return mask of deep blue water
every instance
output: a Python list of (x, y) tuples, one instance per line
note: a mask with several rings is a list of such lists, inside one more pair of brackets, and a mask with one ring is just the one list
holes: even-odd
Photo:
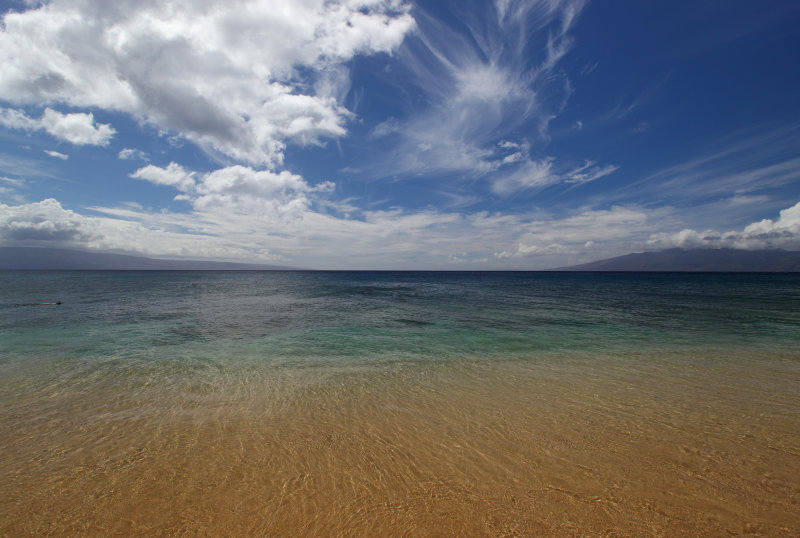
[[(0, 272), (0, 362), (126, 359), (141, 361), (176, 360), (210, 360), (234, 364), (238, 359), (260, 364), (324, 365), (328, 364), (508, 358), (532, 360), (554, 354), (721, 349), (793, 351), (800, 342), (800, 274), (501, 273), (346, 272)], [(60, 301), (60, 305), (40, 304)]]

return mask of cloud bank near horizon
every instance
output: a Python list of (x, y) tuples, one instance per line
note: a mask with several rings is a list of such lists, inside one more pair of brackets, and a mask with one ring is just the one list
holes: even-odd
[[(86, 216), (64, 208), (54, 198), (16, 206), (0, 205), (0, 243), (11, 246), (61, 246), (115, 251), (169, 258), (200, 258), (293, 264), (313, 268), (379, 268), (399, 257), (406, 263), (392, 262), (395, 268), (416, 268), (425, 259), (424, 268), (456, 267), (503, 262), (505, 267), (524, 268), (538, 260), (537, 268), (557, 267), (562, 259), (579, 260), (599, 259), (609, 252), (622, 253), (678, 247), (686, 249), (716, 249), (723, 248), (800, 250), (800, 203), (781, 211), (776, 219), (766, 219), (724, 232), (684, 230), (669, 234), (656, 232), (666, 215), (652, 215), (642, 208), (617, 207), (607, 210), (592, 210), (564, 219), (543, 218), (538, 220), (523, 216), (479, 214), (469, 215), (431, 211), (411, 214), (376, 211), (367, 213), (362, 220), (347, 220), (315, 212), (299, 203), (290, 219), (278, 214), (269, 224), (270, 234), (264, 234), (265, 216), (246, 212), (233, 213), (208, 206), (193, 214), (152, 213), (135, 206), (124, 208), (91, 208), (96, 215)], [(516, 239), (510, 241), (507, 231), (510, 227), (521, 231)], [(298, 242), (306, 245), (300, 252), (293, 252)], [(341, 252), (348, 252), (348, 259), (342, 259)]]

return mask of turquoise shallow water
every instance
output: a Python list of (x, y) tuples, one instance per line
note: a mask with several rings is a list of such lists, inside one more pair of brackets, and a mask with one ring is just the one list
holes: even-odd
[[(227, 349), (226, 360), (249, 359), (265, 365), (290, 362), (299, 366), (405, 360), (444, 360), (458, 358), (535, 357), (539, 354), (677, 348), (744, 346), (791, 349), (800, 339), (800, 275), (485, 273), (368, 273), (246, 272), (242, 273), (140, 272), (67, 272), (9, 273), (0, 275), (0, 342), (5, 365), (18, 360), (120, 359), (153, 360), (175, 356), (187, 360), (218, 357), (220, 347)], [(41, 306), (37, 303), (63, 301), (59, 306)]]
[(750, 274), (438, 273), (420, 272), (0, 272), (0, 437), (6, 439), (0, 465), (7, 495), (0, 502), (0, 534), (309, 534), (590, 534), (612, 530), (626, 534), (759, 532), (792, 535), (799, 529), (800, 483), (800, 275)]
[(238, 390), (258, 391), (268, 379), (285, 386), (336, 376), (401, 371), (415, 374), (438, 366), (457, 370), (469, 365), (503, 369), (508, 362), (538, 368), (548, 365), (578, 368), (571, 375), (587, 377), (607, 370), (636, 374), (657, 371), (661, 366), (723, 376), (718, 368), (762, 368), (777, 387), (792, 380), (797, 371), (800, 342), (800, 275), (682, 274), (341, 272), (8, 272), (0, 274), (0, 401), (24, 396), (35, 409), (35, 394), (108, 391), (209, 390), (219, 392)]

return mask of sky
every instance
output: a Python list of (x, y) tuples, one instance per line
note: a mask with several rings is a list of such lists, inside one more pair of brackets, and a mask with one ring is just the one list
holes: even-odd
[(316, 269), (539, 270), (663, 248), (800, 248), (800, 1), (719, 0), (585, 1), (361, 0), (0, 0), (0, 246), (59, 247), (157, 257), (251, 262)]

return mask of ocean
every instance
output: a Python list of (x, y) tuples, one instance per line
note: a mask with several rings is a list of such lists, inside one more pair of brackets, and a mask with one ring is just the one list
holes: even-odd
[(51, 535), (410, 535), (647, 535), (752, 533), (797, 536), (800, 528), (800, 274), (358, 272), (0, 272), (0, 536)]

